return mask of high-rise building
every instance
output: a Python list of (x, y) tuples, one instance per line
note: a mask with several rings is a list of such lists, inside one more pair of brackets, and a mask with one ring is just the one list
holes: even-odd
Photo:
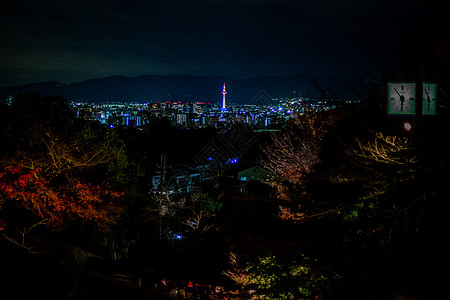
[(226, 104), (226, 95), (227, 93), (225, 83), (223, 85), (222, 96), (223, 94), (222, 105), (221, 111), (227, 111)]

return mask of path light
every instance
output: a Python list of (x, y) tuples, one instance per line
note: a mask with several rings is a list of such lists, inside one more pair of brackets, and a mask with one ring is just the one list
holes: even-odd
[(410, 122), (406, 121), (405, 121), (403, 126), (405, 131), (410, 132), (412, 128), (412, 126)]

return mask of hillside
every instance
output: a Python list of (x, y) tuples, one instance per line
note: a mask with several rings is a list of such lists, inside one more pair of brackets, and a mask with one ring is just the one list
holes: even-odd
[(12, 96), (26, 92), (39, 92), (42, 96), (59, 95), (71, 100), (95, 102), (118, 101), (129, 102), (136, 101), (140, 102), (161, 101), (193, 101), (216, 102), (221, 101), (221, 90), (223, 83), (226, 83), (228, 93), (227, 97), (228, 101), (239, 103), (250, 103), (263, 90), (271, 97), (276, 98), (297, 95), (316, 98), (322, 96), (317, 87), (329, 92), (323, 97), (354, 97), (349, 91), (355, 79), (347, 77), (322, 77), (312, 78), (305, 75), (297, 75), (285, 77), (270, 76), (247, 79), (237, 79), (219, 76), (215, 77), (204, 77), (185, 75), (162, 76), (158, 75), (146, 75), (137, 77), (116, 76), (89, 80), (67, 84), (63, 84), (56, 81), (29, 84), (20, 86), (13, 86), (0, 88), (0, 97)]

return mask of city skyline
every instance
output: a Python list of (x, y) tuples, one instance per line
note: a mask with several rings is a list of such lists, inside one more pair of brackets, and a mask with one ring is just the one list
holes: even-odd
[[(90, 80), (69, 84), (63, 84), (59, 82), (48, 82), (19, 86), (0, 88), (0, 98), (27, 92), (38, 92), (43, 96), (59, 95), (64, 97), (68, 100), (94, 102), (98, 103), (103, 102), (118, 101), (131, 102), (138, 101), (143, 102), (154, 101), (180, 101), (184, 102), (201, 101), (212, 102), (223, 101), (221, 93), (224, 81), (231, 91), (226, 95), (227, 101), (246, 103), (252, 103), (262, 91), (270, 97), (275, 98), (297, 96), (331, 98), (361, 98), (350, 91), (357, 79), (348, 77), (311, 77), (304, 75), (300, 75), (285, 77), (261, 77), (244, 80), (239, 80), (228, 77), (205, 77), (182, 75), (176, 76), (148, 76), (130, 77), (116, 76)], [(317, 86), (335, 91), (334, 95), (323, 95)]]
[(432, 0), (66, 0), (0, 0), (0, 205), (0, 240), (3, 294), (21, 298), (80, 299), (322, 299), (445, 299), (450, 295), (449, 250), (446, 240), (450, 233), (449, 148), (450, 116), (450, 38), (444, 1)]
[(356, 101), (349, 100), (333, 101), (332, 99), (324, 100), (295, 97), (291, 98), (265, 99), (265, 104), (243, 104), (226, 102), (222, 89), (222, 101), (209, 103), (201, 102), (192, 102), (188, 103), (179, 101), (153, 102), (141, 103), (128, 103), (118, 102), (95, 104), (96, 103), (70, 101), (69, 104), (72, 108), (77, 118), (99, 122), (110, 127), (123, 126), (140, 127), (150, 123), (155, 120), (162, 119), (169, 121), (171, 125), (183, 128), (200, 128), (213, 127), (217, 129), (226, 128), (237, 123), (245, 124), (258, 129), (281, 125), (290, 119), (297, 118), (309, 111), (320, 112), (331, 110)]
[(0, 29), (4, 42), (0, 48), (0, 87), (55, 80), (65, 84), (91, 79), (119, 75), (125, 76), (186, 74), (198, 76), (228, 76), (241, 79), (262, 76), (287, 76), (301, 73), (315, 76), (328, 75), (357, 75), (373, 66), (382, 67), (387, 59), (398, 59), (410, 45), (426, 40), (431, 52), (435, 51), (436, 43), (445, 36), (442, 18), (443, 12), (436, 1), (421, 2), (417, 1), (365, 1), (363, 5), (354, 0), (337, 1), (324, 0), (316, 1), (268, 0), (226, 1), (155, 1), (147, 2), (118, 0), (111, 2), (82, 0), (52, 3), (47, 1), (1, 2)]

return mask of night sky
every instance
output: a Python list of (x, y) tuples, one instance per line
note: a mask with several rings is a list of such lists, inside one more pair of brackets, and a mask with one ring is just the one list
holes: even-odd
[(173, 74), (183, 74), (213, 76), (222, 75), (237, 78), (246, 78), (268, 75), (284, 76), (294, 74), (333, 75), (357, 75), (366, 69), (383, 63), (418, 32), (425, 33), (426, 38), (434, 38), (441, 33), (440, 15), (445, 11), (436, 6), (437, 1), (387, 0), (218, 0), (201, 1), (197, 0), (149, 0), (106, 0), (102, 1), (88, 0), (44, 0), (38, 1), (0, 0), (0, 87), (53, 80), (67, 83), (115, 75), (136, 76), (148, 74), (168, 75)]

